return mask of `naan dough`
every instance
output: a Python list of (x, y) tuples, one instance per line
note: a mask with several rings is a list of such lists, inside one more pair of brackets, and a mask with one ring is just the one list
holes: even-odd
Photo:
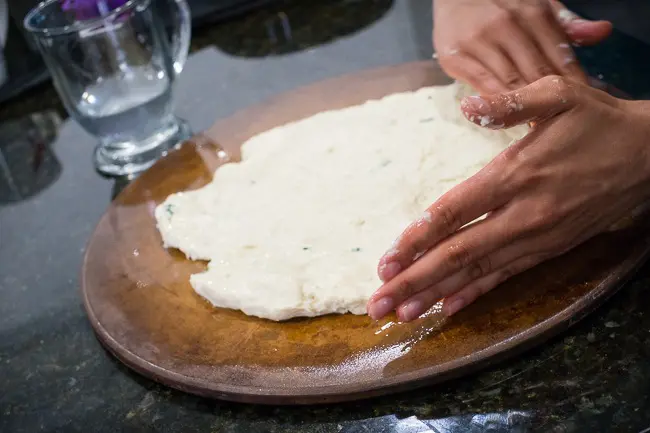
[(246, 314), (278, 321), (300, 316), (314, 316), (336, 313), (365, 314), (367, 299), (381, 284), (376, 274), (377, 262), (401, 231), (447, 190), (477, 172), (515, 138), (519, 138), (527, 132), (524, 127), (503, 131), (491, 131), (480, 128), (465, 120), (458, 106), (459, 95), (468, 93), (467, 88), (455, 84), (392, 95), (357, 106), (323, 113), (267, 131), (248, 140), (242, 147), (242, 162), (225, 165), (217, 170), (213, 182), (199, 190), (174, 194), (156, 209), (155, 216), (165, 246), (178, 248), (190, 258), (210, 261), (207, 271), (190, 277), (193, 288), (215, 306), (241, 310)]

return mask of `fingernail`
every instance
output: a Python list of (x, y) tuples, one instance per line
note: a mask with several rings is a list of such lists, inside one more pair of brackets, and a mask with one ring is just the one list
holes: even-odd
[(489, 113), (490, 109), (489, 105), (486, 100), (479, 96), (469, 96), (464, 98), (461, 102), (461, 107), (463, 111), (468, 110), (474, 113), (483, 114)]
[(561, 9), (557, 14), (558, 20), (559, 20), (561, 24), (565, 25), (579, 18), (579, 16), (567, 9)]
[(401, 272), (401, 267), (399, 263), (395, 262), (390, 262), (381, 266), (379, 272), (379, 277), (383, 282), (387, 282), (391, 280)]
[(505, 127), (505, 123), (502, 121), (497, 121), (497, 119), (488, 115), (469, 115), (465, 113), (466, 118), (473, 123), (482, 127), (490, 129), (501, 129)]
[(490, 129), (495, 129), (495, 130), (504, 128), (506, 124), (502, 121), (498, 121), (494, 118), (486, 115), (484, 116), (479, 116), (476, 123), (483, 127)]
[(405, 322), (409, 322), (418, 318), (423, 314), (423, 303), (418, 300), (414, 300), (407, 303), (404, 307), (399, 310), (399, 317), (401, 321)]
[(368, 310), (368, 314), (373, 320), (378, 320), (385, 316), (389, 313), (394, 309), (394, 304), (393, 300), (387, 297), (384, 297), (373, 303), (369, 306)]
[(463, 299), (456, 299), (456, 300), (452, 302), (446, 310), (446, 314), (448, 317), (453, 315), (463, 308), (465, 305), (465, 303)]

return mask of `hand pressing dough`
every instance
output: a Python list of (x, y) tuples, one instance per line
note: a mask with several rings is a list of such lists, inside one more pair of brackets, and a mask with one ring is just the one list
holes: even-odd
[(303, 316), (316, 316), (334, 313), (365, 314), (367, 299), (382, 284), (375, 273), (378, 260), (407, 225), (421, 216), (424, 210), (446, 191), (477, 172), (512, 141), (525, 135), (526, 127), (497, 131), (482, 129), (465, 120), (459, 108), (459, 95), (469, 93), (467, 88), (454, 84), (392, 95), (349, 108), (320, 113), (312, 117), (272, 129), (250, 139), (242, 146), (242, 162), (227, 164), (217, 170), (211, 183), (198, 190), (173, 194), (156, 209), (155, 216), (165, 247), (179, 248), (189, 259), (209, 260), (208, 271), (190, 277), (192, 287), (215, 306), (240, 310), (249, 315), (278, 321)]

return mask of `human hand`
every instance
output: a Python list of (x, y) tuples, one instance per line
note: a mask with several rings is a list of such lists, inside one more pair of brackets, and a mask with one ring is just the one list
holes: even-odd
[(434, 0), (434, 45), (440, 64), (447, 74), (460, 81), (466, 82), (483, 94), (497, 93), (516, 89), (551, 74), (562, 75), (584, 83), (585, 75), (575, 58), (571, 43), (590, 45), (598, 43), (611, 33), (612, 25), (605, 21), (589, 21), (581, 19), (555, 0)]
[[(443, 313), (452, 315), (507, 279), (553, 257), (560, 255), (610, 227), (649, 201), (650, 195), (650, 102), (625, 101), (563, 77), (549, 76), (519, 90), (492, 96), (463, 98), (461, 105), (464, 116), (480, 124), (485, 115), (492, 121), (486, 127), (497, 128), (532, 122), (536, 124), (525, 137), (511, 145), (474, 176), (453, 188), (429, 207), (424, 217), (410, 225), (398, 239), (392, 249), (381, 258), (377, 272), (384, 283), (368, 302), (368, 315), (377, 320), (395, 309), (400, 320), (411, 321), (427, 311), (434, 304), (443, 299)], [(485, 219), (468, 224), (486, 214)]]

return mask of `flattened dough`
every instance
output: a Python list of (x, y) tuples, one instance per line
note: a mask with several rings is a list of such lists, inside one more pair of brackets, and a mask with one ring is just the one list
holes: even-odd
[(381, 285), (376, 273), (377, 262), (401, 231), (447, 190), (477, 172), (513, 140), (526, 134), (525, 127), (504, 131), (484, 130), (464, 120), (458, 106), (459, 96), (468, 89), (454, 84), (392, 95), (349, 108), (321, 113), (309, 118), (272, 129), (248, 140), (242, 147), (242, 162), (225, 165), (217, 170), (212, 183), (198, 190), (173, 194), (156, 209), (155, 217), (165, 246), (179, 248), (189, 259), (210, 260), (207, 272), (191, 276), (191, 286), (215, 306), (241, 310), (246, 314), (278, 321), (301, 316), (314, 316), (336, 313), (365, 314), (368, 297)]

